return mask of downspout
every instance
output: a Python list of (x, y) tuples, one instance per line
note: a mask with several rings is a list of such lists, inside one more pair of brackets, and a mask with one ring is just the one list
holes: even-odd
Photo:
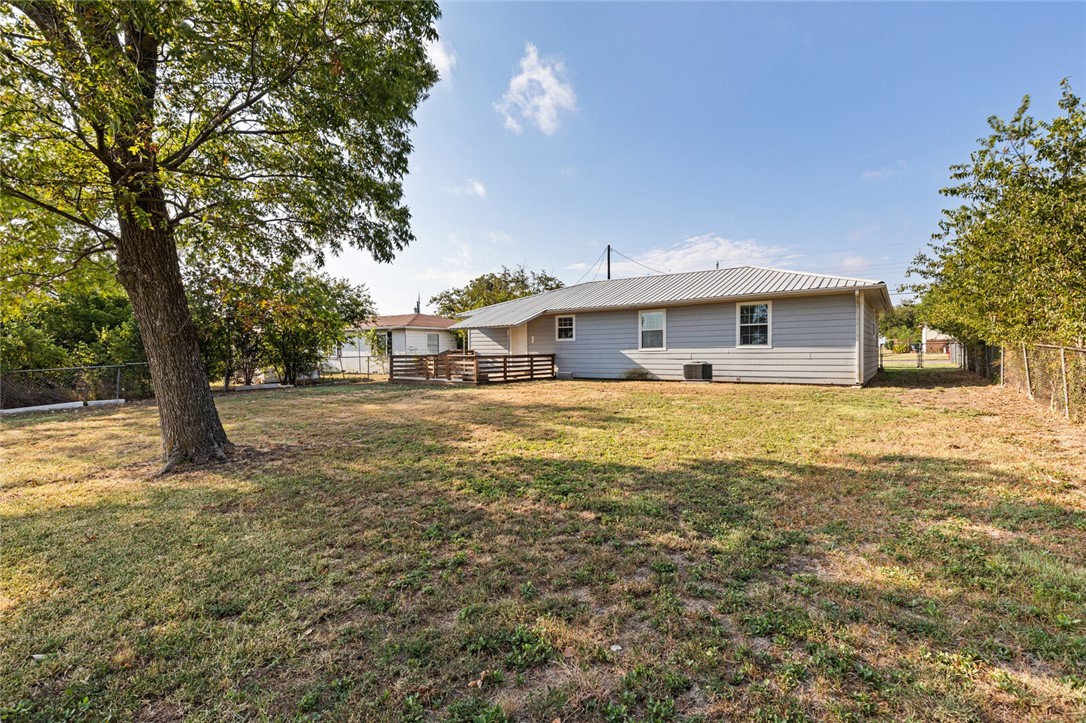
[(863, 334), (864, 297), (858, 289), (855, 291), (856, 305), (856, 371), (857, 375), (856, 380), (856, 385), (862, 385), (864, 374), (863, 343), (864, 332)]

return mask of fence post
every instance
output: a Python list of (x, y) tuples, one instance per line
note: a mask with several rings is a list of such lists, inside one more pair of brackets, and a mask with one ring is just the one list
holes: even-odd
[(389, 380), (392, 381), (394, 377), (394, 356), (390, 353), (388, 358), (389, 360)]
[(1067, 377), (1065, 353), (1065, 348), (1061, 346), (1060, 351), (1062, 377), (1063, 389), (1063, 394), (1065, 406), (1065, 417), (1069, 419), (1070, 418), (1069, 407), (1069, 401)]
[(1027, 397), (1032, 400), (1033, 396), (1031, 382), (1026, 344), (1023, 342), (1021, 345), (1027, 385)]
[(1000, 385), (1005, 387), (1005, 346), (1001, 345), (1000, 348)]
[[(115, 382), (115, 394), (114, 399), (121, 399), (121, 376), (122, 366), (117, 367)], [(1065, 399), (1066, 397), (1066, 373), (1065, 375)]]

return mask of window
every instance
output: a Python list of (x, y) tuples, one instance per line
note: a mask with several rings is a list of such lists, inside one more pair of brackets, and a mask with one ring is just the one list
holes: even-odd
[(556, 340), (560, 341), (565, 340), (575, 340), (575, 318), (572, 314), (565, 316), (556, 316)]
[(663, 349), (665, 345), (665, 311), (660, 310), (656, 311), (640, 311), (640, 349)]
[(770, 322), (771, 318), (771, 302), (754, 304), (737, 304), (737, 346), (771, 346)]
[(427, 333), (427, 348), (429, 353), (436, 354), (440, 352), (440, 345), (439, 334), (435, 333)]

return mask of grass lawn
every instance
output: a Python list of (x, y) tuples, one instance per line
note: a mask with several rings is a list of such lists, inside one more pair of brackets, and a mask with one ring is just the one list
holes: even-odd
[(275, 720), (638, 721), (747, 719), (1044, 720), (1086, 718), (1086, 436), (1014, 394), (954, 370), (898, 370), (865, 389), (783, 386), (552, 382), (476, 388), (421, 388), (376, 383), (219, 397), (219, 409), (239, 452), (230, 463), (156, 479), (157, 417), (153, 405), (6, 420), (0, 438), (0, 709), (4, 720)]

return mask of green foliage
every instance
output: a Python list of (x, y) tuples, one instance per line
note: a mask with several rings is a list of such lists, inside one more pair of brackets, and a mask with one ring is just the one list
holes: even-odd
[(63, 284), (53, 295), (35, 291), (20, 299), (19, 304), (6, 304), (0, 312), (3, 329), (0, 335), (0, 366), (5, 369), (45, 368), (61, 366), (88, 366), (140, 362), (145, 360), (140, 335), (127, 297), (118, 284), (101, 281), (98, 289), (72, 283)]
[(188, 248), (224, 248), (290, 258), (311, 252), (319, 263), (325, 251), (352, 244), (387, 262), (413, 239), (400, 181), (407, 170), (413, 112), (438, 75), (426, 56), (425, 44), (436, 39), (437, 3), (340, 2), (236, 3), (161, 2), (117, 0), (83, 4), (63, 0), (6, 5), (0, 17), (0, 108), (0, 230), (4, 235), (4, 277), (23, 286), (50, 282), (84, 260), (109, 262), (122, 239), (121, 222), (150, 229), (164, 213), (170, 240)]
[(371, 328), (363, 332), (362, 336), (366, 341), (371, 354), (382, 356), (387, 355), (391, 352), (388, 341), (388, 336), (387, 331), (375, 328)]
[(919, 306), (911, 301), (905, 301), (898, 305), (890, 312), (879, 317), (879, 334), (887, 338), (892, 344), (895, 351), (902, 347), (907, 350), (909, 345), (921, 341), (921, 322), (919, 316)]
[(189, 307), (198, 330), (200, 345), (209, 377), (224, 379), (227, 384), (238, 373), (243, 384), (253, 384), (253, 378), (266, 359), (263, 330), (266, 314), (264, 301), (273, 294), (264, 281), (264, 267), (254, 262), (241, 262), (230, 263), (225, 269), (208, 264), (189, 264), (186, 270)]
[(326, 351), (345, 340), (346, 327), (364, 322), (375, 314), (372, 301), (364, 287), (353, 287), (346, 280), (336, 279), (305, 266), (295, 269), (278, 269), (269, 274), (267, 285), (270, 295), (262, 302), (265, 314), (262, 330), (270, 364), (274, 365), (282, 383), (294, 384), (299, 375), (315, 369)]
[(543, 271), (537, 272), (529, 272), (522, 266), (510, 269), (503, 266), (501, 272), (484, 274), (472, 280), (465, 286), (444, 291), (431, 298), (428, 302), (435, 307), (439, 315), (451, 317), (463, 312), (563, 287), (563, 282)]
[(364, 286), (353, 286), (346, 280), (333, 278), (306, 266), (281, 265), (268, 269), (254, 259), (217, 269), (193, 264), (188, 272), (190, 306), (201, 337), (201, 346), (211, 378), (230, 378), (239, 373), (244, 384), (251, 383), (256, 372), (265, 365), (273, 366), (284, 383), (295, 383), (299, 374), (308, 373), (317, 367), (324, 353), (343, 341), (346, 328), (367, 321), (374, 313), (373, 302)]
[(919, 254), (909, 272), (926, 280), (912, 287), (924, 295), (923, 312), (926, 322), (968, 343), (984, 342), (1033, 341), (1081, 344), (1086, 336), (1086, 149), (1086, 110), (1065, 79), (1059, 107), (1064, 113), (1050, 122), (1037, 121), (1027, 114), (1031, 102), (1027, 95), (1010, 121), (990, 117), (991, 136), (981, 140), (969, 163), (952, 166), (953, 185), (942, 190), (943, 195), (964, 200), (960, 207), (945, 210), (929, 253)]

